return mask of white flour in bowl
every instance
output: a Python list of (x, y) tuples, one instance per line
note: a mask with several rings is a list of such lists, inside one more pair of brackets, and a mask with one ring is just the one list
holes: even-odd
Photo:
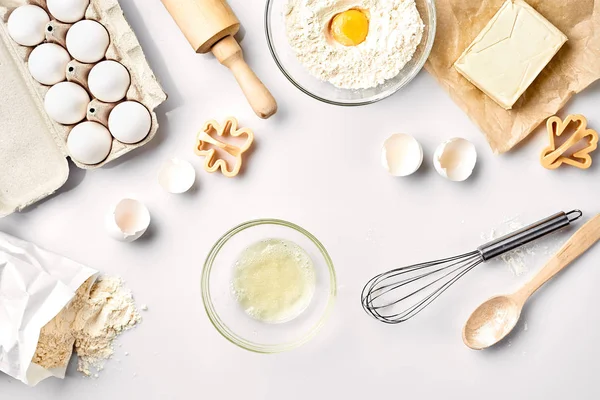
[[(418, 11), (414, 0), (289, 0), (285, 16), (288, 41), (298, 59), (312, 75), (337, 87), (347, 89), (363, 89), (375, 87), (396, 76), (413, 57), (423, 36), (424, 25)], [(344, 46), (337, 43), (329, 37), (330, 22), (334, 16), (350, 9), (366, 10), (369, 15), (369, 31), (365, 41), (356, 46)]]

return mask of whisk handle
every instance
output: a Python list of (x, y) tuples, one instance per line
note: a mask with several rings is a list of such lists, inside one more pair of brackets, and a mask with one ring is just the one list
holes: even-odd
[(574, 210), (567, 213), (563, 212), (558, 213), (514, 232), (494, 240), (479, 247), (478, 250), (481, 254), (484, 261), (492, 259), (548, 235), (557, 231), (569, 225), (574, 221), (582, 217), (582, 212), (578, 210)]

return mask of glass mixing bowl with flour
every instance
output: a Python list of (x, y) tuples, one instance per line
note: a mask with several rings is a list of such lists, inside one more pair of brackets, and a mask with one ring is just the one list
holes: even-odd
[(434, 0), (267, 0), (265, 22), (268, 44), (275, 61), (282, 72), (295, 86), (308, 95), (327, 103), (348, 106), (369, 104), (386, 98), (410, 82), (422, 68), (431, 50), (435, 35), (436, 18)]

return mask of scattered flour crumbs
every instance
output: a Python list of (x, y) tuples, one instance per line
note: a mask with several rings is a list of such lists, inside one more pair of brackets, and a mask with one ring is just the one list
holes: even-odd
[(142, 320), (137, 310), (131, 291), (123, 287), (123, 280), (119, 277), (102, 276), (94, 282), (92, 278), (81, 286), (72, 302), (42, 329), (33, 362), (47, 369), (65, 366), (69, 361), (74, 349), (78, 357), (78, 370), (88, 376), (102, 369), (106, 360), (114, 354), (113, 341), (124, 331), (132, 328)]
[[(516, 276), (520, 276), (528, 272), (528, 265), (532, 265), (533, 259), (538, 253), (549, 256), (555, 253), (564, 242), (564, 238), (555, 235), (521, 247), (503, 255), (499, 258), (503, 263), (509, 267), (512, 273)], [(493, 229), (488, 233), (482, 233), (481, 238), (486, 242), (493, 240), (527, 226), (521, 222), (519, 217), (505, 218), (502, 223), (497, 228)]]

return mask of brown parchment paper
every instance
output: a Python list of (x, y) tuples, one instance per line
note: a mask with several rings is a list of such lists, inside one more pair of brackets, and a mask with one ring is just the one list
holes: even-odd
[(432, 52), (425, 66), (459, 106), (483, 131), (495, 153), (507, 152), (526, 137), (548, 117), (557, 113), (573, 95), (580, 92), (600, 77), (600, 1), (592, 0), (526, 0), (532, 6), (565, 34), (569, 40), (518, 101), (511, 110), (505, 110), (469, 82), (456, 71), (453, 64), (500, 8), (505, 0), (440, 0), (436, 2), (438, 18), (436, 38)]

